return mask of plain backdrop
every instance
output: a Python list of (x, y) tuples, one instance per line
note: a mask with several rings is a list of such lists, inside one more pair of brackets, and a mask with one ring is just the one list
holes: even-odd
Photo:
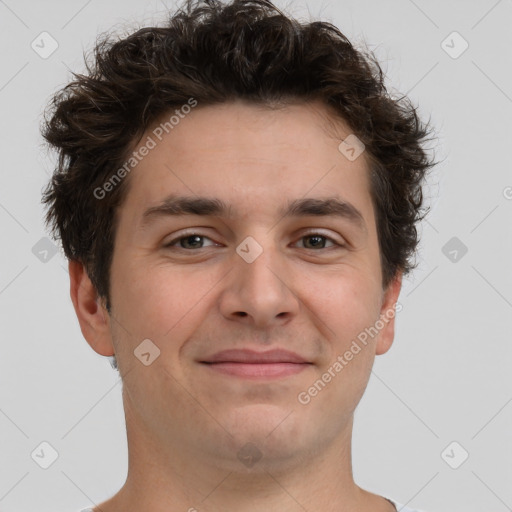
[[(353, 454), (354, 474), (358, 485), (429, 512), (503, 512), (512, 510), (512, 385), (511, 381), (512, 259), (512, 176), (510, 160), (512, 101), (512, 1), (343, 0), (299, 1), (290, 4), (277, 0), (276, 5), (304, 21), (321, 18), (338, 26), (359, 48), (365, 44), (380, 59), (390, 90), (408, 94), (424, 119), (430, 118), (437, 132), (436, 157), (443, 160), (431, 175), (425, 192), (432, 211), (420, 228), (422, 239), (415, 272), (404, 283), (394, 345), (387, 354), (378, 357), (365, 395), (355, 414)], [(70, 70), (84, 72), (83, 53), (91, 48), (98, 34), (111, 28), (125, 34), (145, 25), (160, 23), (174, 3), (150, 0), (50, 0), (44, 1), (0, 0), (1, 68), (0, 72), (1, 148), (0, 222), (1, 228), (0, 275), (1, 354), (0, 363), (0, 512), (74, 512), (112, 496), (124, 482), (128, 463), (120, 380), (107, 359), (95, 354), (82, 337), (69, 296), (69, 279), (63, 253), (46, 238), (40, 197), (56, 159), (45, 151), (39, 132), (42, 112), (51, 95), (71, 79)], [(45, 470), (40, 464), (49, 463), (55, 452), (56, 460)]]

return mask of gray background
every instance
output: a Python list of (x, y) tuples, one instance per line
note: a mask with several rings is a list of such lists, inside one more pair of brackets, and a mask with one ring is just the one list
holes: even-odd
[[(358, 46), (364, 40), (380, 59), (390, 88), (410, 95), (424, 119), (431, 117), (438, 134), (436, 157), (444, 160), (431, 176), (426, 198), (433, 211), (421, 227), (422, 242), (416, 271), (404, 283), (395, 342), (390, 352), (378, 358), (366, 393), (356, 412), (354, 442), (354, 474), (360, 486), (430, 512), (512, 511), (512, 387), (511, 383), (512, 255), (512, 176), (509, 156), (512, 108), (511, 1), (337, 1), (275, 3), (303, 19), (322, 17), (338, 26)], [(0, 38), (2, 61), (0, 74), (1, 148), (0, 218), (2, 241), (0, 268), (1, 359), (0, 370), (0, 511), (74, 512), (112, 496), (125, 481), (127, 458), (120, 380), (106, 359), (94, 353), (83, 339), (71, 304), (65, 258), (46, 241), (39, 196), (55, 162), (43, 147), (39, 132), (41, 113), (51, 94), (69, 81), (69, 70), (84, 71), (82, 51), (91, 48), (97, 34), (114, 26), (123, 31), (160, 21), (166, 5), (159, 1), (128, 0), (14, 1), (0, 1)], [(58, 458), (47, 470), (40, 467), (31, 456), (44, 440), (58, 452)], [(59, 43), (56, 52), (43, 59), (30, 45), (45, 30)], [(470, 457), (455, 470), (447, 464), (459, 464), (465, 449)], [(470, 46), (460, 56), (463, 40), (451, 33), (456, 30)], [(443, 451), (453, 440), (459, 444)]]

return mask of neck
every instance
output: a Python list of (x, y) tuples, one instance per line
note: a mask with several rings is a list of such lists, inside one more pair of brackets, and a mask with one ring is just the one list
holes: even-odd
[(390, 512), (396, 510), (389, 502), (358, 487), (353, 481), (351, 458), (352, 417), (336, 441), (313, 453), (302, 453), (284, 460), (274, 460), (263, 457), (251, 467), (244, 468), (240, 461), (209, 457), (198, 457), (193, 448), (170, 438), (163, 440), (148, 430), (125, 402), (129, 460), (128, 474), (124, 486), (112, 499), (100, 505), (101, 512), (129, 512), (139, 510), (147, 512), (164, 512), (185, 511), (218, 512), (229, 510), (240, 512), (259, 512), (263, 510), (278, 510), (282, 512), (303, 512), (307, 510), (318, 510), (342, 512), (354, 511)]

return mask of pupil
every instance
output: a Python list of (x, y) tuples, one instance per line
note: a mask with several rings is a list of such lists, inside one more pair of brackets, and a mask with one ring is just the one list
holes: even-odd
[[(192, 244), (190, 245), (194, 245), (193, 239), (194, 240), (197, 242), (198, 240), (200, 245), (201, 241), (201, 237), (198, 235), (192, 235), (183, 239), (182, 242), (186, 242), (185, 243), (187, 246), (192, 239)], [(185, 248), (187, 248), (186, 246)], [(183, 243), (182, 244), (183, 246)]]
[(316, 240), (320, 243), (313, 243), (312, 245), (315, 247), (322, 244), (322, 237), (320, 236), (310, 236), (309, 238), (310, 242), (312, 240)]

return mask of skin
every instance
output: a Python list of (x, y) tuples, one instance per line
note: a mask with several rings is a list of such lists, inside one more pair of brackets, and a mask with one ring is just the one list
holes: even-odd
[[(389, 512), (396, 510), (390, 502), (355, 485), (350, 457), (353, 415), (367, 385), (375, 356), (387, 352), (394, 338), (393, 317), (307, 405), (296, 399), (324, 374), (362, 332), (393, 308), (400, 292), (401, 273), (383, 290), (376, 224), (371, 198), (365, 153), (351, 162), (338, 149), (339, 143), (351, 133), (347, 125), (331, 118), (321, 103), (295, 104), (274, 111), (240, 101), (223, 105), (195, 107), (131, 172), (127, 197), (119, 209), (110, 283), (112, 310), (109, 316), (81, 264), (70, 261), (71, 295), (84, 337), (99, 355), (116, 355), (123, 382), (123, 400), (127, 424), (129, 467), (126, 483), (115, 496), (93, 509), (112, 512), (143, 510), (148, 512), (236, 510), (242, 512), (269, 510), (296, 512), (307, 510)], [(269, 380), (253, 380), (219, 374), (199, 362), (219, 350), (242, 347), (263, 351), (278, 347), (294, 351), (312, 363), (298, 374)], [(158, 217), (142, 227), (143, 211), (160, 203), (170, 193), (220, 198), (231, 206), (231, 217), (186, 215)], [(352, 203), (363, 215), (364, 228), (344, 218), (316, 216), (280, 218), (276, 211), (289, 199), (336, 197)], [(143, 339), (149, 339), (160, 349), (160, 356), (146, 367), (133, 353)], [(254, 238), (264, 251), (250, 264), (235, 249), (248, 235)], [(236, 455), (249, 442), (264, 456), (250, 468)], [(182, 248), (163, 246), (190, 229), (203, 237)], [(327, 237), (312, 245), (314, 234)], [(141, 140), (152, 134), (152, 126)]]

